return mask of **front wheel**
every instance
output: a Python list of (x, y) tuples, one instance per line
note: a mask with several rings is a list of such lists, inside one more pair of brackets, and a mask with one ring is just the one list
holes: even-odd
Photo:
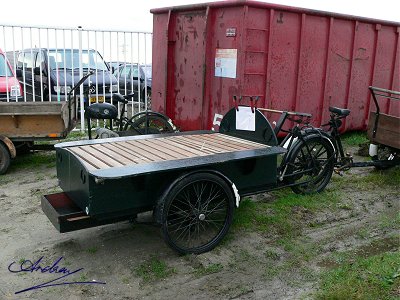
[(234, 203), (234, 197), (231, 189), (227, 183), (217, 175), (203, 172), (189, 175), (182, 180), (178, 181), (171, 189), (164, 200), (162, 211), (162, 230), (165, 241), (172, 248), (178, 252), (184, 254), (190, 253), (199, 254), (212, 250), (221, 241), (228, 231), (233, 219)]
[(300, 194), (307, 194), (321, 192), (329, 182), (333, 172), (334, 164), (335, 151), (331, 143), (325, 138), (316, 135), (311, 137), (305, 137), (304, 141), (299, 141), (293, 146), (293, 150), (290, 151), (287, 163), (287, 169), (285, 178), (295, 193)]

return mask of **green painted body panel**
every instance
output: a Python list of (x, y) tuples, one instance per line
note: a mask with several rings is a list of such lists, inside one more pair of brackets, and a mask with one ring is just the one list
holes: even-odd
[[(198, 171), (213, 171), (218, 172), (236, 185), (240, 195), (252, 194), (270, 189), (276, 186), (277, 155), (285, 151), (278, 147), (267, 147), (263, 149), (209, 155), (188, 159), (183, 159), (166, 162), (166, 161), (141, 165), (88, 171), (80, 159), (67, 149), (75, 144), (68, 143), (68, 147), (56, 147), (57, 155), (57, 174), (61, 188), (75, 204), (92, 217), (101, 220), (126, 216), (153, 209), (159, 200), (174, 181), (188, 173)], [(78, 145), (82, 145), (81, 140)]]

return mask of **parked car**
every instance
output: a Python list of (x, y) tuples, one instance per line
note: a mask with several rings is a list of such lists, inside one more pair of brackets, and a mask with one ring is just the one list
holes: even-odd
[(85, 99), (85, 103), (102, 102), (111, 100), (112, 94), (118, 90), (118, 82), (101, 56), (97, 51), (92, 49), (86, 50), (82, 50), (82, 62), (80, 59), (80, 54), (78, 49), (51, 49), (42, 48), (38, 49), (25, 49), (19, 52), (17, 63), (17, 68), (22, 75), (19, 79), (23, 84), (26, 91), (27, 100), (41, 100), (62, 101), (67, 99), (67, 94), (80, 79), (80, 64), (82, 65), (83, 73), (90, 71), (95, 71), (83, 84)]
[(151, 88), (152, 84), (152, 66), (151, 64), (143, 65), (145, 64), (141, 65), (141, 69), (142, 68), (144, 72), (146, 77), (147, 83)]
[[(118, 79), (119, 85), (119, 93), (126, 95), (131, 93), (135, 94), (134, 98), (137, 102), (139, 92), (138, 91), (138, 77), (140, 81), (140, 97), (143, 102), (147, 91), (147, 99), (151, 98), (151, 89), (152, 85), (151, 74), (150, 70), (150, 76), (148, 76), (148, 68), (144, 69), (144, 65), (140, 65), (133, 63), (129, 63), (112, 62), (108, 63), (114, 68), (114, 76)], [(118, 67), (115, 66), (118, 64)], [(146, 65), (150, 66), (151, 69), (151, 65)]]
[(12, 68), (3, 51), (0, 48), (0, 101), (18, 101), (22, 100), (22, 89), (14, 73)]

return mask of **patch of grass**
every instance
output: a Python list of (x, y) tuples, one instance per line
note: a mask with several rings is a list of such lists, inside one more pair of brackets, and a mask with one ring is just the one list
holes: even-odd
[(5, 184), (6, 184), (12, 181), (12, 180), (11, 176), (4, 175), (0, 175), (0, 185)]
[(79, 278), (79, 281), (82, 282), (86, 282), (88, 280), (87, 273), (85, 274), (86, 273), (82, 273)]
[(176, 272), (175, 268), (170, 268), (165, 262), (160, 260), (160, 259), (153, 257), (148, 260), (147, 260), (136, 268), (135, 271), (136, 275), (142, 278), (144, 282), (148, 282), (163, 279)]
[(357, 233), (357, 236), (361, 239), (367, 239), (369, 235), (369, 233), (370, 233), (368, 228), (364, 228), (360, 229)]
[(201, 265), (200, 267), (196, 269), (195, 274), (195, 275), (199, 277), (214, 273), (216, 273), (220, 272), (223, 268), (223, 266), (222, 265), (218, 263), (213, 263), (215, 264), (211, 264), (205, 267)]
[(127, 284), (129, 283), (129, 278), (128, 277), (124, 277), (123, 279), (122, 277), (122, 283)]
[(372, 186), (382, 187), (383, 186), (390, 187), (399, 188), (400, 176), (400, 168), (395, 167), (390, 169), (381, 171), (377, 170), (373, 170), (365, 176), (351, 175), (345, 173), (343, 177), (336, 176), (332, 177), (335, 184), (337, 188), (348, 187), (352, 187), (356, 189), (370, 190)]
[(87, 139), (88, 137), (86, 132), (82, 132), (79, 130), (74, 130), (69, 133), (67, 137), (64, 141), (71, 141), (76, 140)]
[(91, 247), (85, 250), (87, 251), (87, 252), (91, 254), (94, 254), (99, 250), (95, 247)]
[(273, 260), (279, 260), (280, 258), (280, 254), (276, 251), (272, 249), (267, 249), (264, 253), (265, 257)]
[(395, 216), (394, 217), (390, 215), (382, 215), (380, 219), (379, 225), (380, 229), (390, 229), (395, 228), (399, 229), (400, 227), (400, 212), (397, 212)]
[(399, 266), (400, 256), (400, 251), (395, 252), (388, 252), (366, 258), (358, 258), (352, 263), (343, 263), (338, 267), (323, 273), (320, 286), (320, 290), (315, 296), (316, 299), (398, 299), (398, 292), (400, 288), (400, 270)]
[(313, 213), (324, 208), (336, 209), (336, 204), (339, 200), (338, 193), (333, 191), (326, 191), (320, 194), (306, 195), (299, 195), (295, 194), (286, 188), (285, 190), (274, 192), (277, 200), (269, 203), (261, 202), (254, 202), (247, 198), (241, 201), (239, 208), (235, 211), (235, 215), (233, 221), (233, 230), (253, 230), (263, 232), (274, 232), (283, 236), (296, 236), (301, 229), (302, 224), (309, 219)]
[(55, 151), (39, 151), (37, 152), (36, 152), (24, 155), (18, 156), (14, 159), (10, 167), (10, 171), (19, 168), (31, 168), (41, 166), (51, 167), (55, 167), (56, 163)]
[(366, 132), (348, 132), (350, 133), (346, 133), (341, 136), (342, 142), (345, 147), (348, 146), (357, 146), (364, 143), (368, 142), (368, 140)]

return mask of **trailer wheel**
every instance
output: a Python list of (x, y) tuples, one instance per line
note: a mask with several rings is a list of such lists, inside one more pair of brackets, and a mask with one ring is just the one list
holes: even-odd
[(0, 142), (0, 175), (3, 174), (5, 174), (10, 164), (11, 158), (10, 154), (8, 150), (2, 142)]
[(304, 142), (300, 141), (292, 146), (294, 147), (290, 156), (287, 162), (287, 180), (289, 184), (297, 184), (290, 187), (296, 194), (307, 194), (321, 192), (329, 182), (333, 172), (334, 166), (334, 157), (335, 151), (331, 144), (328, 140), (317, 135), (308, 138), (305, 138)]
[(165, 241), (172, 248), (178, 252), (184, 254), (190, 253), (199, 254), (212, 250), (221, 241), (228, 231), (233, 219), (234, 201), (234, 197), (231, 189), (225, 181), (216, 175), (208, 173), (195, 173), (186, 177), (174, 185), (169, 192), (165, 199), (162, 210), (162, 230)]

